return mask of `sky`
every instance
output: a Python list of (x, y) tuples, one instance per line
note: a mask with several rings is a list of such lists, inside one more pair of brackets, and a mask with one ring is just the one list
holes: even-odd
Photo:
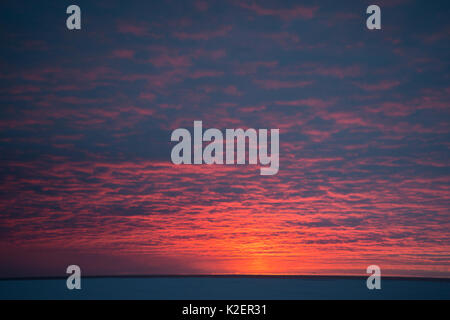
[[(201, 274), (279, 274), (366, 275), (367, 265), (379, 265), (383, 275), (437, 277), (450, 277), (450, 79), (450, 5), (448, 1), (391, 0), (375, 2), (381, 9), (382, 30), (368, 30), (366, 25), (368, 1), (252, 1), (248, 0), (140, 1), (45, 1), (3, 0), (0, 4), (0, 222), (0, 277), (64, 276), (67, 265), (78, 264), (84, 275)], [(194, 120), (202, 120), (204, 128), (280, 129), (279, 173), (261, 177), (258, 165), (174, 165), (171, 160), (171, 132), (178, 128), (192, 129)], [(66, 8), (73, 3), (81, 7), (81, 30), (66, 29)]]

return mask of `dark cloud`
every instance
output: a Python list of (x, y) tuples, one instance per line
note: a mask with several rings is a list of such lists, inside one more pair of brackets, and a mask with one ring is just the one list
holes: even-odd
[[(65, 26), (67, 0), (52, 4), (44, 2), (11, 1), (0, 4), (0, 228), (0, 237), (8, 241), (0, 251), (0, 276), (35, 274), (28, 266), (39, 264), (36, 274), (55, 274), (57, 265), (65, 263), (71, 253), (88, 264), (90, 273), (222, 273), (299, 273), (354, 270), (356, 263), (386, 263), (395, 274), (448, 274), (449, 216), (449, 89), (448, 78), (449, 27), (446, 1), (425, 2), (400, 0), (380, 2), (383, 12), (383, 31), (370, 33), (364, 26), (365, 9), (370, 3), (347, 1), (262, 1), (181, 1), (160, 2), (80, 1), (84, 25), (80, 32), (69, 32)], [(202, 120), (205, 128), (280, 128), (280, 171), (276, 176), (260, 177), (258, 166), (172, 166), (170, 133), (181, 126), (192, 131), (193, 120)], [(14, 259), (8, 262), (8, 253), (15, 252)], [(41, 251), (49, 261), (42, 261)]]

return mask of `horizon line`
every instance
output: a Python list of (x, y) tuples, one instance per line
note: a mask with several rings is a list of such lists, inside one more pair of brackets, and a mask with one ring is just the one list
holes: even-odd
[[(296, 275), (292, 274), (272, 274), (274, 275), (267, 274), (140, 274), (142, 275), (136, 274), (124, 274), (120, 275), (86, 275), (81, 278), (197, 278), (256, 278), (301, 279), (321, 278), (324, 279), (340, 278), (355, 279), (364, 279), (371, 275), (368, 274), (367, 276), (363, 275), (304, 275), (300, 274)], [(442, 277), (410, 276), (400, 276), (382, 276), (382, 279), (397, 280), (410, 280), (443, 281), (450, 281), (450, 277)], [(0, 281), (39, 280), (53, 280), (66, 279), (68, 276), (24, 276), (22, 277), (0, 277)]]

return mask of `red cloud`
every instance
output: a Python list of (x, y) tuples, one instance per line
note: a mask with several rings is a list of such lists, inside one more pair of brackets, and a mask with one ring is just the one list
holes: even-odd
[(125, 58), (129, 59), (133, 58), (133, 57), (135, 53), (133, 50), (125, 49), (121, 49), (117, 50), (114, 50), (112, 53), (112, 57), (117, 58)]
[(367, 91), (380, 91), (389, 90), (401, 84), (401, 82), (400, 81), (392, 80), (385, 80), (378, 83), (372, 84), (367, 84), (354, 82), (354, 85)]
[(125, 22), (120, 22), (117, 27), (118, 31), (121, 33), (127, 34), (131, 34), (137, 36), (145, 36), (149, 34), (149, 28), (146, 24), (142, 23), (138, 24), (133, 24)]
[(208, 77), (218, 77), (223, 75), (225, 73), (220, 71), (206, 70), (200, 70), (198, 71), (194, 71), (190, 76), (191, 78), (196, 79)]
[(334, 104), (334, 102), (332, 101), (326, 101), (321, 99), (315, 98), (307, 98), (309, 99), (305, 99), (286, 101), (277, 101), (274, 103), (278, 105), (295, 106), (306, 106), (314, 108), (326, 108)]
[(206, 31), (194, 33), (182, 32), (175, 32), (174, 35), (177, 38), (181, 40), (208, 40), (219, 37), (223, 37), (227, 35), (232, 29), (232, 26), (225, 26), (215, 31)]
[(290, 20), (299, 18), (306, 19), (312, 19), (315, 15), (319, 7), (312, 7), (296, 6), (292, 8), (280, 9), (265, 8), (256, 3), (251, 3), (239, 2), (238, 5), (242, 7), (250, 10), (259, 15), (264, 16), (275, 16), (281, 19), (286, 20)]
[(290, 81), (270, 80), (254, 80), (255, 83), (259, 86), (265, 89), (272, 89), (293, 88), (300, 88), (308, 86), (314, 83), (312, 82), (314, 81)]

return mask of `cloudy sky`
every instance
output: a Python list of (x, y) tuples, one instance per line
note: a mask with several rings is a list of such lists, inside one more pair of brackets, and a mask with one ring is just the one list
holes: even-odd
[[(147, 1), (2, 1), (0, 5), (0, 236), (0, 277), (63, 275), (68, 264), (78, 264), (86, 275), (134, 274), (364, 274), (368, 264), (380, 265), (383, 274), (450, 277), (450, 105), (450, 26), (448, 1), (377, 0), (382, 12), (382, 30), (372, 32), (366, 28), (366, 9), (371, 1), (251, 1), (247, 0)], [(257, 165), (172, 165), (170, 133), (177, 128), (192, 129), (194, 120), (203, 120), (203, 128), (280, 128), (280, 170), (276, 176), (261, 176)], [(66, 27), (66, 6), (76, 3), (82, 8), (82, 30), (70, 32)]]

